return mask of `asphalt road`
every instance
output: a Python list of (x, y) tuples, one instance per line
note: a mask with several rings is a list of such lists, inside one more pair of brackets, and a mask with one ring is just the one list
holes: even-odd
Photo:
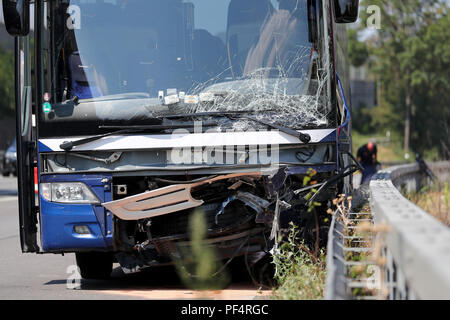
[(111, 279), (103, 281), (80, 280), (72, 270), (75, 263), (75, 254), (66, 254), (66, 255), (22, 253), (20, 247), (17, 195), (17, 181), (14, 177), (5, 178), (0, 176), (0, 214), (1, 218), (0, 231), (0, 299), (86, 299), (90, 300), (101, 299), (205, 299), (233, 299), (248, 300), (258, 298), (262, 295), (270, 294), (270, 291), (258, 292), (258, 288), (248, 280), (235, 281), (227, 288), (223, 290), (200, 292), (187, 289), (182, 285), (173, 269), (167, 268), (154, 268), (137, 274), (125, 275), (116, 264)]

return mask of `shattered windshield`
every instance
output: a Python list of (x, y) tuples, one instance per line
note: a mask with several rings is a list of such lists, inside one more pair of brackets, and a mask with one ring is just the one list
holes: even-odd
[[(53, 114), (49, 106), (43, 109), (49, 122), (58, 118), (83, 117), (105, 120), (135, 120), (173, 114), (218, 111), (257, 111), (257, 116), (284, 123), (292, 127), (319, 126), (327, 125), (328, 106), (325, 89), (327, 78), (323, 45), (322, 8), (321, 0), (310, 0), (58, 0), (47, 5), (51, 22), (52, 56), (50, 60), (51, 76), (47, 89), (57, 112)], [(69, 113), (60, 111), (69, 107)], [(77, 101), (70, 105), (67, 101)]]

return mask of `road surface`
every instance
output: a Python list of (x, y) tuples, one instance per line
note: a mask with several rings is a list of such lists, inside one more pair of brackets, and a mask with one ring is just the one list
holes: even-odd
[(0, 299), (90, 299), (193, 299), (197, 298), (243, 300), (257, 299), (264, 295), (269, 295), (270, 291), (259, 292), (257, 287), (248, 280), (235, 281), (225, 290), (201, 292), (189, 290), (182, 285), (173, 269), (165, 268), (151, 269), (145, 272), (131, 275), (124, 275), (119, 266), (115, 265), (112, 275), (112, 279), (103, 281), (81, 280), (77, 283), (72, 269), (75, 263), (74, 254), (59, 255), (51, 254), (22, 254), (20, 247), (20, 239), (18, 229), (17, 181), (14, 177), (5, 178), (0, 176), (0, 214), (1, 218), (0, 229)]

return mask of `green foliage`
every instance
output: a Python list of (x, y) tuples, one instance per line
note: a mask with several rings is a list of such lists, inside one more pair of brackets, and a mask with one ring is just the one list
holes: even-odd
[[(370, 5), (378, 5), (381, 10), (381, 29), (363, 44), (351, 44), (356, 50), (355, 55), (359, 56), (358, 48), (366, 45), (370, 56), (370, 71), (379, 84), (378, 106), (368, 111), (353, 112), (355, 127), (362, 133), (373, 131), (388, 130), (403, 135), (407, 109), (411, 111), (411, 147), (416, 152), (422, 153), (435, 149), (430, 153), (435, 155), (438, 149), (441, 158), (450, 158), (449, 136), (450, 118), (450, 78), (448, 74), (450, 67), (450, 43), (447, 38), (450, 27), (449, 5), (445, 0), (362, 0), (361, 20), (366, 21), (369, 15), (364, 8)], [(356, 38), (352, 30), (349, 34), (352, 43)], [(366, 28), (364, 23), (359, 30)]]
[(325, 255), (323, 251), (320, 252), (320, 256), (316, 258), (308, 252), (305, 246), (296, 242), (298, 231), (295, 225), (291, 222), (291, 229), (286, 240), (281, 244), (278, 254), (273, 256), (273, 263), (275, 264), (277, 272), (275, 276), (275, 279), (279, 285), (273, 296), (274, 299), (291, 300), (314, 300), (323, 299), (326, 276), (326, 268)]
[(209, 246), (205, 243), (207, 227), (203, 211), (197, 210), (191, 216), (189, 220), (190, 242), (190, 247), (186, 248), (179, 248), (181, 255), (180, 257), (174, 257), (175, 266), (180, 277), (184, 284), (189, 288), (196, 290), (221, 289), (229, 283), (229, 276), (226, 270), (222, 270), (222, 265), (213, 248)]
[[(414, 157), (410, 157), (409, 160), (405, 159), (402, 144), (401, 138), (399, 134), (395, 132), (391, 132), (390, 143), (379, 143), (386, 139), (386, 132), (382, 132), (369, 134), (362, 134), (355, 130), (354, 129), (352, 133), (352, 137), (353, 151), (356, 153), (359, 147), (365, 144), (370, 140), (377, 142), (378, 156), (378, 160), (382, 163), (398, 162), (411, 161), (409, 162), (415, 161)], [(425, 156), (430, 156), (430, 154), (426, 152)], [(414, 154), (413, 153), (410, 149), (410, 154)]]
[[(312, 201), (308, 201), (319, 191), (313, 187), (304, 198), (308, 203), (307, 214), (314, 214), (316, 223), (316, 239), (313, 251), (302, 241), (299, 241), (298, 227), (291, 221), (289, 233), (282, 235), (278, 240), (280, 246), (273, 255), (273, 262), (276, 268), (275, 279), (279, 285), (274, 295), (274, 299), (293, 300), (314, 300), (323, 298), (326, 275), (325, 264), (325, 256), (324, 251), (319, 249), (319, 223), (316, 208), (322, 205), (320, 202)], [(314, 179), (318, 172), (310, 167), (303, 179), (303, 186), (313, 185), (317, 183)]]
[(365, 134), (376, 132), (377, 129), (373, 124), (372, 109), (369, 109), (362, 105), (362, 106), (359, 107), (352, 110), (352, 117), (354, 120), (352, 123), (353, 129), (360, 133)]
[(356, 67), (362, 66), (367, 60), (369, 56), (369, 52), (365, 42), (358, 41), (358, 34), (357, 30), (353, 29), (348, 29), (348, 49), (349, 59), (351, 64)]
[(13, 116), (14, 112), (14, 57), (12, 52), (4, 49), (0, 45), (0, 117)]

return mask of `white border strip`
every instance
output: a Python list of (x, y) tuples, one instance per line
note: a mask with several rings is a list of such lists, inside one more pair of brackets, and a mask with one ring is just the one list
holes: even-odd
[[(74, 148), (73, 151), (85, 151), (128, 150), (184, 148), (185, 147), (203, 147), (208, 146), (212, 147), (244, 145), (273, 145), (296, 144), (303, 144), (299, 139), (279, 131), (255, 131), (251, 132), (218, 132), (174, 134), (140, 135), (118, 136), (112, 136), (103, 138)], [(86, 137), (65, 137), (67, 138), (47, 139), (42, 139), (39, 141), (53, 151), (64, 151), (59, 147), (62, 142), (71, 140), (75, 141)], [(308, 133), (311, 137), (310, 143), (319, 143), (336, 129), (317, 129), (315, 130), (303, 130), (302, 133)]]

